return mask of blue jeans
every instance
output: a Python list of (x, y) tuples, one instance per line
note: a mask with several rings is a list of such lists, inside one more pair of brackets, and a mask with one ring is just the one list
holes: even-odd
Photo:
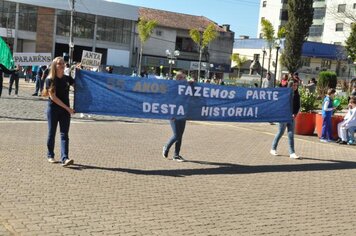
[(354, 126), (350, 127), (347, 131), (348, 131), (348, 135), (349, 141), (355, 142), (353, 141), (355, 141), (354, 138), (354, 134), (356, 130), (356, 126)]
[(322, 119), (323, 119), (322, 130), (321, 139), (332, 140), (332, 117), (330, 116), (323, 116)]
[(168, 151), (175, 142), (175, 149), (174, 156), (179, 156), (181, 146), (182, 142), (182, 138), (185, 128), (186, 124), (186, 120), (179, 120), (173, 119), (175, 120), (170, 120), (171, 127), (173, 132), (173, 135), (168, 142), (165, 147)]
[(63, 162), (70, 157), (68, 157), (69, 149), (69, 136), (68, 136), (70, 124), (70, 114), (65, 110), (61, 108), (54, 108), (49, 106), (47, 110), (48, 126), (48, 133), (47, 146), (48, 150), (47, 157), (50, 158), (54, 158), (55, 154), (54, 155), (55, 139), (57, 126), (58, 122), (60, 127), (61, 149), (61, 161)]
[(279, 141), (283, 135), (287, 127), (288, 134), (289, 150), (289, 152), (290, 154), (295, 153), (294, 144), (294, 119), (292, 122), (286, 123), (279, 123), (279, 128), (278, 132), (275, 137), (272, 144), (272, 150), (277, 150), (277, 148)]

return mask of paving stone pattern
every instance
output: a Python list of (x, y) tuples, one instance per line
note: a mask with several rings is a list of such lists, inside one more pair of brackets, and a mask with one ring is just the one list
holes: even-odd
[[(171, 135), (170, 127), (167, 121), (131, 119), (119, 117), (95, 117), (95, 122), (91, 119), (80, 119), (78, 115), (72, 120), (70, 135), (70, 157), (75, 160), (75, 165), (67, 168), (48, 163), (45, 158), (47, 125), (44, 117), (45, 101), (40, 98), (30, 96), (33, 84), (20, 84), (20, 98), (9, 97), (5, 88), (0, 103), (0, 235), (200, 235), (356, 235), (356, 147), (320, 143), (316, 137), (297, 136), (295, 141), (297, 153), (302, 156), (303, 160), (290, 160), (288, 156), (287, 139), (282, 138), (278, 151), (282, 156), (270, 156), (269, 151), (273, 137), (277, 129), (276, 125), (256, 124), (200, 122), (188, 122), (181, 153), (189, 161), (180, 163), (161, 157), (161, 148)], [(59, 135), (56, 140), (56, 160), (59, 158)]]

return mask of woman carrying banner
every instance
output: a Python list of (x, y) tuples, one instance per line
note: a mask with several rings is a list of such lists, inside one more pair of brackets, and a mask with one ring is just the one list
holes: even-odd
[(295, 154), (294, 145), (294, 120), (298, 113), (300, 108), (300, 96), (298, 90), (298, 85), (299, 85), (298, 81), (294, 81), (287, 85), (290, 87), (293, 87), (293, 112), (292, 116), (293, 116), (291, 121), (286, 123), (279, 123), (279, 127), (278, 132), (275, 137), (272, 144), (272, 149), (270, 150), (270, 154), (276, 156), (278, 156), (277, 151), (277, 147), (280, 139), (283, 135), (287, 127), (288, 133), (289, 148), (290, 158), (293, 159), (300, 159), (300, 157), (299, 156)]
[(48, 133), (47, 146), (48, 150), (47, 157), (50, 164), (55, 162), (54, 158), (55, 154), (54, 155), (55, 138), (57, 126), (58, 122), (60, 127), (61, 147), (61, 160), (62, 166), (67, 166), (74, 163), (72, 159), (69, 159), (68, 155), (69, 149), (69, 140), (68, 136), (70, 124), (70, 119), (71, 115), (75, 112), (70, 106), (69, 97), (69, 86), (74, 84), (74, 80), (72, 77), (64, 75), (64, 70), (65, 66), (64, 61), (62, 57), (56, 57), (53, 61), (50, 68), (49, 74), (45, 81), (45, 87), (43, 91), (43, 96), (49, 97), (48, 104), (47, 114), (48, 122)]
[[(179, 119), (173, 118), (170, 120), (170, 124), (173, 132), (173, 136), (170, 139), (164, 147), (163, 145), (163, 150), (162, 154), (164, 158), (168, 157), (169, 150), (174, 143), (175, 143), (175, 151), (173, 156), (173, 160), (180, 162), (184, 162), (186, 160), (181, 156), (180, 155), (180, 150), (182, 142), (182, 139), (186, 124), (186, 120), (184, 119)], [(175, 80), (186, 80), (186, 75), (182, 72), (177, 72)]]

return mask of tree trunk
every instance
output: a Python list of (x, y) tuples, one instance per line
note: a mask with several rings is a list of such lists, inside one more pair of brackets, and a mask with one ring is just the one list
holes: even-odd
[(272, 48), (269, 48), (269, 53), (268, 66), (268, 71), (266, 72), (270, 72), (271, 56), (273, 55), (271, 55), (272, 51)]
[(199, 56), (198, 72), (198, 82), (200, 79), (201, 65), (202, 52), (202, 48), (200, 47), (199, 53), (200, 51)]
[(141, 43), (139, 58), (139, 61), (137, 75), (140, 76), (141, 74), (141, 67), (142, 57), (143, 47)]

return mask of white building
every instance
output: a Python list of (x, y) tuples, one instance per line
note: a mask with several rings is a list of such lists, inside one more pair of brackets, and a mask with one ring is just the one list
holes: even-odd
[[(312, 26), (310, 28), (308, 41), (323, 42), (323, 43), (344, 45), (345, 41), (351, 32), (350, 24), (356, 20), (356, 0), (315, 0), (313, 4), (314, 10), (314, 17)], [(276, 32), (287, 23), (288, 18), (287, 5), (287, 0), (260, 0), (260, 12), (259, 19), (267, 19), (272, 23)], [(261, 25), (259, 22), (257, 37), (261, 38)]]
[[(318, 77), (319, 72), (324, 71), (335, 71), (339, 79), (349, 81), (355, 74), (355, 69), (353, 65), (348, 63), (347, 56), (344, 47), (339, 45), (307, 41), (303, 44), (302, 53), (303, 66), (298, 70), (300, 78), (305, 82), (314, 77)], [(233, 52), (238, 54), (242, 57), (246, 57), (249, 61), (248, 66), (251, 64), (252, 60), (258, 60), (263, 69), (263, 76), (262, 73), (262, 69), (254, 73), (264, 77), (268, 69), (268, 60), (271, 55), (270, 73), (271, 72), (273, 78), (280, 79), (283, 73), (288, 73), (287, 69), (282, 66), (278, 56), (277, 61), (277, 49), (273, 48), (270, 55), (267, 46), (267, 42), (263, 39), (235, 39)], [(284, 49), (284, 43), (282, 40), (278, 54), (280, 56)]]

